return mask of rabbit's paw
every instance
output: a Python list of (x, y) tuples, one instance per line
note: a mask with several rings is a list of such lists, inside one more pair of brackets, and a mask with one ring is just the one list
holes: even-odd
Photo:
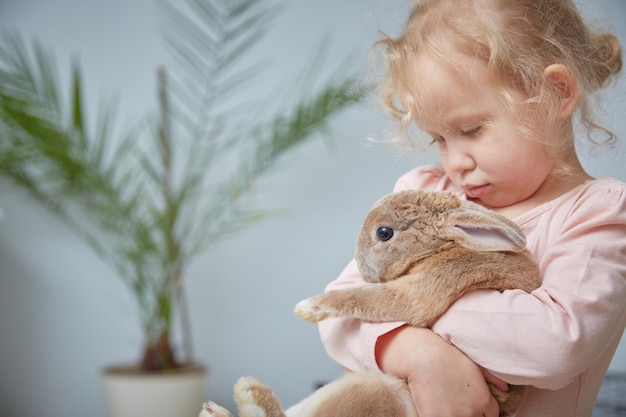
[(310, 322), (315, 323), (325, 320), (331, 316), (332, 310), (324, 307), (319, 301), (317, 296), (303, 300), (296, 305), (294, 310), (297, 315), (301, 318)]
[(285, 417), (278, 397), (271, 388), (252, 377), (242, 377), (236, 383), (234, 389), (234, 395), (238, 408), (240, 417)]
[(207, 402), (203, 404), (203, 407), (198, 417), (232, 417), (232, 415), (229, 411), (213, 402)]

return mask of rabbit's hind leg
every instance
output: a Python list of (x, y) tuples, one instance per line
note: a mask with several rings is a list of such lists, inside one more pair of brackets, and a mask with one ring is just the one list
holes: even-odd
[(203, 404), (203, 407), (198, 417), (233, 417), (229, 411), (213, 402), (207, 402)]
[(241, 377), (234, 386), (234, 396), (237, 404), (240, 417), (285, 417), (278, 397), (271, 388), (252, 377)]

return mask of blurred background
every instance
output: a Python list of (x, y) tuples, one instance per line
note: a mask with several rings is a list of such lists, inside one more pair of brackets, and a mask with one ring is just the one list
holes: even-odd
[[(327, 282), (335, 278), (352, 256), (356, 234), (369, 205), (392, 189), (395, 179), (416, 164), (434, 161), (434, 155), (401, 154), (370, 142), (367, 138), (386, 139), (394, 128), (373, 99), (344, 113), (332, 124), (332, 138), (315, 139), (279, 163), (273, 174), (262, 181), (255, 193), (264, 206), (286, 210), (282, 216), (264, 222), (210, 250), (197, 261), (187, 275), (186, 292), (190, 305), (196, 358), (210, 367), (206, 398), (232, 408), (232, 386), (238, 377), (251, 374), (274, 387), (285, 405), (291, 405), (312, 391), (317, 383), (332, 380), (342, 372), (325, 354), (315, 326), (300, 320), (291, 312), (297, 301), (322, 291)], [(105, 416), (99, 377), (104, 366), (138, 359), (140, 337), (133, 304), (126, 287), (110, 268), (58, 220), (21, 193), (4, 187), (0, 194), (0, 266), (0, 415), (16, 417), (45, 416)], [(38, 39), (56, 53), (62, 79), (69, 81), (70, 60), (77, 57), (84, 71), (87, 103), (95, 106), (101, 96), (118, 94), (120, 122), (133, 122), (155, 106), (157, 65), (167, 64), (158, 30), (159, 18), (152, 0), (0, 0), (0, 30), (18, 30), (27, 40)], [(370, 72), (369, 49), (381, 30), (395, 35), (406, 18), (406, 0), (306, 0), (289, 2), (251, 58), (269, 58), (267, 70), (260, 74), (254, 93), (262, 98), (288, 86), (317, 52), (322, 40), (327, 40), (326, 66), (345, 74), (355, 71)], [(623, 76), (605, 96), (603, 123), (617, 133), (620, 140), (613, 150), (583, 152), (583, 164), (593, 176), (611, 176), (626, 182), (626, 119), (626, 81)], [(617, 34), (626, 46), (626, 3), (621, 0), (577, 1), (591, 21), (604, 21), (603, 26)], [(626, 345), (623, 340), (611, 366), (611, 371), (626, 371)]]

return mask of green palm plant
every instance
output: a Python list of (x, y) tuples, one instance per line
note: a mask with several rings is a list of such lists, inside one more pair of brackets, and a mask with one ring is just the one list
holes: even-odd
[(28, 193), (70, 225), (96, 252), (109, 262), (131, 290), (138, 305), (143, 332), (142, 370), (172, 369), (182, 364), (173, 346), (172, 329), (175, 312), (180, 314), (187, 353), (191, 356), (186, 312), (181, 283), (191, 262), (213, 244), (271, 215), (257, 206), (249, 193), (258, 179), (273, 167), (279, 158), (325, 129), (332, 116), (361, 99), (363, 91), (356, 88), (352, 77), (345, 77), (299, 99), (290, 109), (250, 122), (237, 115), (252, 115), (255, 103), (245, 99), (244, 92), (259, 65), (246, 65), (245, 58), (265, 32), (277, 11), (275, 7), (259, 0), (187, 0), (180, 5), (163, 4), (163, 15), (169, 20), (165, 37), (173, 63), (173, 70), (158, 69), (158, 112), (134, 128), (118, 134), (112, 104), (100, 109), (93, 128), (85, 122), (87, 112), (79, 65), (73, 64), (69, 95), (63, 97), (52, 54), (37, 43), (28, 46), (17, 34), (5, 34), (0, 41), (0, 177)]

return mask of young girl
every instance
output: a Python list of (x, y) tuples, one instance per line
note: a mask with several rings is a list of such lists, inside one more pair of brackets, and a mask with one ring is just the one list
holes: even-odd
[[(598, 390), (626, 325), (626, 184), (610, 178), (591, 179), (579, 162), (574, 147), (574, 118), (577, 114), (588, 138), (614, 139), (611, 133), (592, 122), (589, 95), (607, 84), (622, 67), (620, 42), (610, 34), (594, 34), (587, 28), (572, 0), (416, 0), (407, 24), (400, 38), (382, 40), (389, 75), (383, 89), (386, 104), (406, 134), (412, 122), (437, 145), (442, 165), (417, 168), (400, 178), (394, 190), (415, 189), (449, 190), (515, 220), (526, 233), (530, 251), (535, 255), (543, 276), (543, 285), (531, 294), (520, 291), (476, 291), (461, 297), (431, 329), (418, 329), (398, 323), (370, 323), (352, 319), (333, 319), (320, 323), (321, 338), (330, 356), (351, 372), (375, 369), (407, 379), (418, 414), (422, 417), (445, 416), (498, 416), (497, 404), (489, 394), (486, 380), (505, 390), (508, 383), (530, 386), (517, 417), (591, 416)], [(327, 290), (364, 285), (353, 260)]]

